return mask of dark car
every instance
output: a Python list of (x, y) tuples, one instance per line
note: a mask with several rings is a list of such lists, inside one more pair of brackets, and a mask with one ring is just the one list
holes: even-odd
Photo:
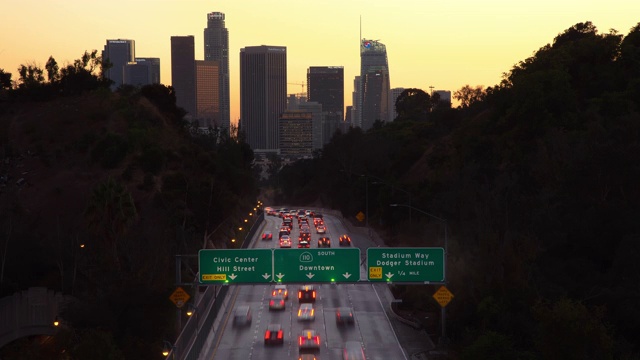
[(298, 299), (300, 303), (304, 303), (309, 302), (315, 303), (317, 295), (315, 288), (311, 285), (303, 285), (298, 291)]
[(273, 236), (273, 235), (271, 231), (265, 231), (262, 235), (262, 240), (272, 240)]
[(339, 239), (339, 245), (342, 246), (351, 246), (351, 240), (349, 236), (345, 234), (346, 235), (341, 235)]
[(306, 237), (300, 236), (298, 239), (298, 248), (310, 248), (310, 239)]
[(352, 309), (348, 307), (341, 307), (336, 310), (336, 323), (339, 325), (350, 325), (354, 324), (354, 318)]
[(329, 238), (327, 237), (322, 237), (318, 239), (318, 247), (329, 247), (331, 246), (331, 242)]
[(250, 324), (252, 320), (251, 308), (247, 305), (243, 305), (237, 307), (234, 313), (233, 322), (233, 326), (245, 326)]
[(281, 324), (269, 324), (265, 332), (264, 343), (266, 345), (282, 345), (284, 341), (283, 340), (283, 330)]

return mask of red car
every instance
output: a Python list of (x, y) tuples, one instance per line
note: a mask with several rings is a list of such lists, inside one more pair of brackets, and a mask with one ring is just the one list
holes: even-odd
[(283, 344), (283, 332), (281, 324), (270, 324), (265, 332), (264, 343), (265, 345), (278, 344)]
[(349, 236), (345, 234), (345, 235), (340, 236), (339, 241), (339, 245), (342, 246), (351, 246), (351, 240)]

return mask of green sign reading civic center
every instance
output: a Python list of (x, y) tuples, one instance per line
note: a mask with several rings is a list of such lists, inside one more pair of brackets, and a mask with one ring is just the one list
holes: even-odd
[(272, 281), (272, 270), (273, 258), (271, 249), (203, 249), (199, 251), (199, 279), (201, 284), (223, 284), (246, 283), (268, 283)]
[(445, 276), (444, 248), (367, 248), (367, 266), (368, 280), (374, 282), (392, 282), (396, 283), (403, 282), (421, 283), (440, 282), (444, 282)]
[(324, 249), (312, 248), (303, 248), (301, 249), (274, 249), (274, 281), (285, 283), (354, 282), (358, 282), (360, 277), (360, 248), (354, 248), (337, 249), (329, 248)]

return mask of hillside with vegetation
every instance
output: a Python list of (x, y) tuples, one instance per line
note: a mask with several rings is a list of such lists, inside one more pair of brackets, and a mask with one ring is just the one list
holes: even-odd
[[(421, 89), (405, 90), (396, 103), (398, 116), (393, 123), (379, 123), (366, 133), (356, 129), (337, 134), (314, 159), (287, 166), (271, 177), (280, 202), (301, 205), (313, 203), (338, 209), (349, 219), (368, 208), (369, 224), (382, 234), (389, 246), (443, 246), (443, 226), (428, 216), (389, 204), (405, 204), (448, 220), (448, 287), (456, 296), (447, 307), (448, 335), (459, 359), (637, 359), (640, 355), (640, 264), (640, 82), (640, 23), (623, 36), (614, 30), (600, 34), (591, 22), (575, 24), (505, 73), (501, 83), (488, 88), (466, 86), (453, 94), (462, 105), (454, 110), (442, 106)], [(410, 308), (439, 313), (439, 307), (431, 297), (434, 286), (396, 286), (396, 292)]]
[[(20, 339), (0, 349), (0, 359), (158, 359), (165, 339), (175, 339), (175, 307), (168, 298), (175, 288), (175, 255), (194, 255), (203, 247), (232, 247), (231, 239), (237, 237), (236, 229), (254, 206), (258, 191), (252, 168), (253, 154), (247, 144), (235, 137), (196, 134), (184, 120), (184, 111), (177, 106), (172, 87), (153, 85), (140, 88), (122, 87), (113, 93), (101, 76), (101, 61), (94, 50), (62, 69), (50, 58), (44, 70), (31, 65), (21, 67), (15, 80), (9, 72), (0, 71), (0, 230), (0, 297), (35, 286), (43, 286), (69, 296), (73, 304), (63, 311), (64, 328), (55, 337), (37, 346), (41, 339)], [(197, 263), (183, 265), (184, 281), (194, 281)]]

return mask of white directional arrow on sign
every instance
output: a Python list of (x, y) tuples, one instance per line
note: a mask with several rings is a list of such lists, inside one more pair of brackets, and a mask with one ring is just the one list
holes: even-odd
[(232, 273), (233, 274), (229, 275), (229, 278), (232, 280), (236, 280), (234, 279), (238, 276)]
[(281, 273), (277, 273), (279, 274), (276, 274), (276, 276), (279, 280), (283, 279), (281, 278), (285, 276), (285, 275)]
[(313, 273), (309, 273), (305, 275), (310, 279), (314, 277), (315, 275)]
[(385, 274), (389, 279), (395, 275), (389, 272), (386, 274)]
[(342, 274), (345, 278), (346, 279), (347, 279), (352, 275), (348, 272), (344, 273), (346, 274)]
[(261, 276), (265, 279), (268, 279), (270, 276), (270, 274), (266, 273)]

